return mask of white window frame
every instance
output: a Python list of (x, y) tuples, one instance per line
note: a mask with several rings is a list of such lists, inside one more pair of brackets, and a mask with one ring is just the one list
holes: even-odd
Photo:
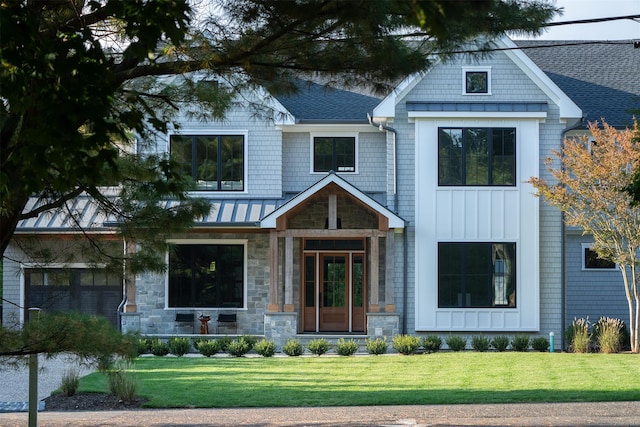
[(231, 307), (227, 308), (217, 307), (169, 307), (169, 251), (165, 255), (165, 261), (167, 266), (167, 270), (165, 274), (165, 297), (164, 306), (165, 310), (197, 310), (201, 311), (212, 310), (238, 311), (247, 310), (248, 282), (248, 239), (168, 239), (167, 243), (178, 245), (243, 245), (244, 249), (243, 258), (243, 307)]
[(588, 268), (586, 265), (585, 249), (592, 250), (593, 244), (591, 243), (581, 243), (581, 270), (588, 272), (611, 272), (618, 271), (618, 266), (614, 263), (615, 264), (613, 268)]
[(314, 171), (314, 139), (317, 137), (343, 137), (347, 138), (350, 137), (354, 138), (354, 149), (355, 153), (354, 166), (354, 171), (333, 171), (337, 174), (353, 175), (359, 173), (359, 133), (355, 132), (311, 132), (309, 144), (310, 160), (309, 166), (310, 174), (315, 175), (325, 175), (329, 172), (318, 172)]
[(176, 135), (186, 135), (203, 136), (210, 135), (214, 136), (221, 135), (243, 135), (244, 169), (243, 174), (244, 186), (243, 191), (229, 191), (207, 190), (195, 190), (189, 193), (189, 195), (194, 196), (213, 195), (220, 196), (246, 194), (249, 192), (248, 172), (249, 168), (248, 142), (249, 132), (247, 129), (226, 129), (204, 128), (181, 128), (177, 130), (170, 131), (167, 135), (167, 142), (166, 149), (167, 155), (170, 155), (171, 145), (171, 136)]
[[(462, 67), (462, 95), (475, 96), (487, 96), (492, 95), (492, 87), (491, 83), (492, 79), (491, 72), (491, 66), (474, 66), (472, 67)], [(466, 77), (468, 72), (487, 72), (487, 93), (473, 93), (467, 92), (466, 87)]]

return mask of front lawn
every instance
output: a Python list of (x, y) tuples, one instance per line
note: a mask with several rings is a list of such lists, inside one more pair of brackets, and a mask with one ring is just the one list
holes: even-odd
[[(606, 401), (640, 400), (640, 359), (636, 354), (514, 353), (442, 352), (437, 354), (406, 356), (393, 355), (348, 357), (326, 356), (321, 357), (235, 358), (148, 357), (136, 359), (133, 371), (139, 380), (139, 394), (149, 399), (146, 406), (157, 408), (184, 407), (245, 407), (428, 404)], [(108, 388), (105, 376), (99, 372), (81, 379), (80, 391), (106, 392)]]

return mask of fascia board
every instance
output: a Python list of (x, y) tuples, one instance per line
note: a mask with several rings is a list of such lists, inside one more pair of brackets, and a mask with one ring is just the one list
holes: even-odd
[(418, 73), (414, 73), (406, 78), (392, 90), (392, 92), (388, 95), (374, 108), (372, 116), (375, 119), (391, 118), (395, 117), (395, 107), (399, 101), (407, 95), (422, 79), (425, 73), (422, 72)]
[(260, 228), (276, 228), (276, 222), (277, 218), (293, 209), (330, 183), (334, 183), (353, 196), (357, 198), (371, 208), (389, 219), (389, 228), (396, 228), (400, 229), (404, 228), (404, 220), (385, 208), (375, 203), (371, 203), (371, 199), (365, 194), (334, 174), (330, 174), (292, 199), (286, 204), (272, 212), (260, 221)]
[(560, 111), (560, 118), (565, 119), (578, 119), (582, 118), (582, 110), (542, 71), (510, 38), (504, 37), (496, 43), (502, 47), (507, 48), (504, 52), (558, 107)]
[(411, 118), (486, 118), (497, 119), (501, 118), (510, 119), (546, 119), (548, 113), (544, 112), (484, 112), (462, 111), (451, 112), (443, 111), (436, 111), (426, 112), (418, 111), (416, 112), (408, 112), (408, 117)]

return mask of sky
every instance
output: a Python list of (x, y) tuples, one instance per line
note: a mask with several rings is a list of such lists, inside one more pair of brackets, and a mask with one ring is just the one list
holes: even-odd
[[(635, 21), (629, 20), (619, 20), (607, 22), (590, 24), (575, 24), (552, 27), (546, 30), (542, 36), (535, 38), (542, 40), (627, 40), (631, 39), (640, 40), (640, 18)], [(640, 15), (640, 0), (555, 0), (556, 6), (564, 8), (564, 15), (555, 18), (554, 22), (632, 15)]]

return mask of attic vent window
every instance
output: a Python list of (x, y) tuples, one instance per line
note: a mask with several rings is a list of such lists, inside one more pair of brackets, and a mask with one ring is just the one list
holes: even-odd
[(490, 67), (484, 67), (480, 68), (476, 67), (465, 67), (463, 70), (463, 95), (491, 95), (491, 82)]

